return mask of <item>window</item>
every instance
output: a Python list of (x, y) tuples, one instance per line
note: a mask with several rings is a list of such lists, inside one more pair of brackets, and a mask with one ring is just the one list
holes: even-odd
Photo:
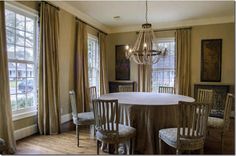
[(100, 61), (98, 49), (98, 41), (97, 37), (94, 36), (89, 34), (88, 37), (88, 72), (89, 82), (89, 86), (96, 86), (98, 97), (100, 94)]
[(23, 114), (29, 112), (36, 111), (37, 97), (37, 45), (37, 16), (27, 11), (23, 11), (22, 9), (12, 5), (7, 4), (5, 12), (6, 30), (7, 43), (8, 61), (8, 65), (10, 88), (10, 94), (12, 110), (14, 115), (19, 114)]
[(167, 48), (168, 53), (164, 56), (166, 57), (160, 58), (160, 59), (158, 63), (152, 65), (152, 91), (154, 92), (158, 92), (158, 90), (159, 86), (163, 86), (174, 87), (175, 77), (175, 69), (176, 71), (175, 62), (175, 57), (176, 59), (175, 50), (175, 40), (171, 38), (172, 39), (163, 39), (158, 41), (154, 46), (158, 46)]

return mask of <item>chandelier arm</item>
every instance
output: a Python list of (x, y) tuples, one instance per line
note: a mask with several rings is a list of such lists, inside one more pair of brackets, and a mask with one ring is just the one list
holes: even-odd
[(138, 37), (133, 48), (134, 51), (138, 51), (139, 49), (139, 47), (143, 33), (142, 34), (142, 30), (140, 30)]

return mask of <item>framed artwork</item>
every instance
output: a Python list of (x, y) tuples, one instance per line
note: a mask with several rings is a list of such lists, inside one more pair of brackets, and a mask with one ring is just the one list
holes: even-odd
[(116, 45), (115, 49), (116, 51), (115, 67), (116, 80), (130, 80), (130, 63), (129, 59), (126, 59), (125, 54), (125, 45)]
[(222, 39), (209, 39), (205, 40), (202, 40), (201, 43), (201, 81), (204, 82), (220, 82), (221, 80), (221, 72), (222, 46)]

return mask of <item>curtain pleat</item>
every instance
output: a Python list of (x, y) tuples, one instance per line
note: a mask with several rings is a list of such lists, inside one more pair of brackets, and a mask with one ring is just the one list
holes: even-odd
[(40, 43), (39, 66), (39, 94), (38, 117), (38, 122), (39, 130), (40, 134), (45, 134), (43, 135), (52, 134), (56, 134), (60, 133), (60, 114), (59, 91), (59, 76), (58, 49), (58, 45), (59, 17), (57, 9), (44, 2), (41, 2), (40, 9)]
[(191, 59), (191, 29), (187, 28), (189, 29), (181, 29), (177, 30), (176, 35), (176, 48), (177, 52), (176, 69), (176, 85), (175, 83), (176, 92), (177, 94), (189, 96), (191, 95), (191, 81)]
[(99, 50), (100, 54), (100, 94), (102, 95), (107, 93), (108, 91), (108, 85), (107, 74), (106, 57), (106, 35), (100, 32), (99, 33), (99, 44), (100, 52)]
[(150, 92), (151, 90), (151, 71), (152, 73), (151, 65), (138, 65), (138, 91), (141, 92)]
[(10, 98), (9, 80), (8, 73), (8, 61), (6, 44), (6, 40), (5, 19), (5, 12), (4, 1), (0, 1), (0, 80), (1, 78), (0, 85), (0, 134), (0, 138), (4, 139), (6, 143), (6, 151), (4, 151), (8, 154), (13, 154), (16, 150), (16, 146), (14, 136), (14, 131), (12, 118), (12, 114)]
[(89, 98), (89, 90), (88, 71), (88, 59), (87, 38), (88, 34), (87, 33), (87, 29), (86, 24), (83, 23), (79, 21), (77, 21), (76, 24), (76, 38), (75, 51), (74, 77), (75, 90), (76, 94), (77, 106), (78, 112), (83, 112), (90, 111)]

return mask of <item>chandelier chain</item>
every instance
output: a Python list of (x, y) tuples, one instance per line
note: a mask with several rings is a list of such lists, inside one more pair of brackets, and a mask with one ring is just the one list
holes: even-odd
[(148, 20), (148, 7), (147, 0), (146, 1), (146, 23), (149, 23), (147, 22)]

